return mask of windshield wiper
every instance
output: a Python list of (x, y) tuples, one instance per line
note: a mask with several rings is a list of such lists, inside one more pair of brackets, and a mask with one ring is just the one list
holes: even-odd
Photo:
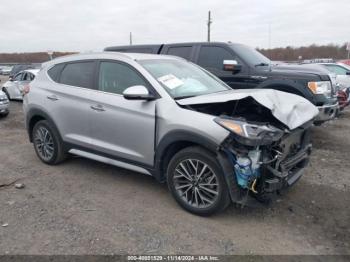
[(262, 62), (258, 64), (255, 64), (255, 67), (262, 66), (269, 66), (269, 64)]
[(176, 100), (184, 99), (188, 98), (195, 97), (195, 95), (188, 95), (184, 96), (180, 96), (173, 98)]

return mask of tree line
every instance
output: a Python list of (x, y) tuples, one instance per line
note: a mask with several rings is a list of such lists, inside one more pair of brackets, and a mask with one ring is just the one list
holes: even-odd
[[(36, 52), (34, 53), (0, 53), (0, 63), (42, 63), (47, 61), (51, 59), (48, 53), (44, 52)], [(53, 58), (54, 58), (66, 55), (74, 54), (76, 52), (53, 52), (52, 57)]]
[(259, 51), (272, 60), (279, 61), (295, 61), (301, 59), (329, 58), (338, 59), (344, 59), (348, 57), (348, 52), (346, 49), (346, 44), (340, 45), (331, 44), (325, 45), (319, 45), (313, 44), (309, 46), (297, 47), (288, 46), (281, 48), (265, 49), (261, 49), (257, 48), (258, 52)]
[[(257, 48), (258, 51), (262, 53), (266, 56), (273, 60), (278, 61), (295, 61), (301, 59), (328, 58), (339, 59), (343, 59), (347, 58), (348, 52), (346, 49), (346, 44), (340, 45), (331, 44), (325, 45), (319, 45), (313, 44), (309, 46), (295, 47), (289, 46), (285, 47), (269, 49), (263, 49)], [(0, 63), (41, 63), (49, 60), (50, 59), (49, 55), (45, 52), (38, 52), (34, 53), (0, 53)], [(54, 58), (66, 55), (73, 54), (76, 52), (54, 52), (52, 56)]]

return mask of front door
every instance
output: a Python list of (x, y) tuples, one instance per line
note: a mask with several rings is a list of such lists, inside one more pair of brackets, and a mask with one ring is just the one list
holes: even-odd
[[(248, 73), (248, 67), (236, 56), (234, 54), (232, 50), (228, 48), (222, 46), (206, 45), (201, 45), (196, 63), (206, 69), (219, 78), (232, 88), (235, 89), (241, 89), (246, 88), (246, 81), (249, 76)], [(240, 72), (233, 74), (232, 72), (223, 70), (223, 64), (224, 60), (236, 60), (242, 66), (242, 70)]]
[(126, 161), (140, 163), (148, 165), (153, 165), (154, 155), (155, 124), (155, 107), (156, 101), (150, 101), (128, 100), (124, 98), (122, 94), (125, 89), (131, 86), (138, 85), (149, 87), (148, 83), (139, 72), (130, 65), (120, 62), (109, 60), (111, 61), (101, 61), (99, 65), (98, 79), (96, 83), (98, 91), (93, 95), (91, 107), (91, 127), (90, 132), (92, 147), (97, 151), (112, 157)]

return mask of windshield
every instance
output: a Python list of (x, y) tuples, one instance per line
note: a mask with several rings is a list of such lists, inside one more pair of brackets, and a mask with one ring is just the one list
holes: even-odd
[(178, 99), (196, 96), (230, 90), (230, 88), (219, 79), (197, 66), (185, 61), (168, 59), (170, 60), (160, 59), (154, 60), (146, 60), (138, 61), (164, 88), (174, 99)]
[(271, 61), (266, 57), (256, 50), (255, 49), (245, 45), (239, 44), (235, 44), (230, 46), (232, 47), (232, 48), (235, 52), (237, 55), (238, 53), (241, 58), (241, 59), (252, 65), (259, 66), (267, 66), (271, 64)]

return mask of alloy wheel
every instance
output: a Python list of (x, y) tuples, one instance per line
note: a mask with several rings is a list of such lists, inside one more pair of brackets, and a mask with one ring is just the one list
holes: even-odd
[(219, 195), (219, 186), (218, 179), (217, 175), (213, 171), (207, 164), (199, 160), (195, 159), (185, 159), (178, 164), (175, 169), (173, 179), (176, 191), (180, 198), (188, 204), (196, 208), (206, 208), (212, 205), (217, 199)]
[(54, 153), (54, 144), (52, 136), (47, 128), (41, 126), (37, 128), (37, 129), (34, 136), (34, 141), (36, 149), (40, 156), (43, 160), (48, 161), (53, 157)]

